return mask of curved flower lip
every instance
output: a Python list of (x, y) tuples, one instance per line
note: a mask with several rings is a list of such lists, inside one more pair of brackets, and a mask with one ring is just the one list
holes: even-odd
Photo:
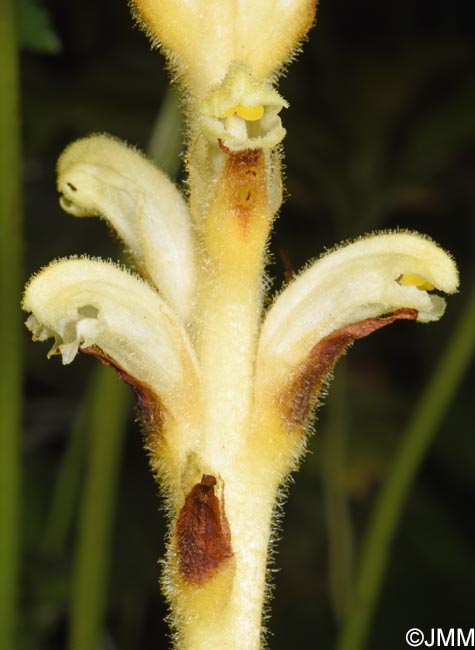
[(36, 340), (56, 339), (50, 354), (61, 354), (64, 364), (71, 363), (79, 350), (96, 346), (129, 376), (149, 387), (172, 413), (178, 413), (189, 393), (198, 389), (198, 372), (193, 350), (184, 329), (172, 311), (151, 287), (125, 270), (104, 261), (81, 259), (63, 259), (52, 263), (31, 279), (26, 288), (22, 304), (24, 310), (31, 313), (26, 323)]
[[(402, 308), (416, 310), (418, 322), (427, 322), (439, 319), (444, 312), (445, 302), (440, 296), (430, 294), (423, 288), (430, 285), (446, 293), (454, 293), (458, 287), (458, 273), (452, 258), (431, 241), (417, 234), (403, 233), (387, 233), (373, 235), (342, 247), (325, 255), (306, 270), (285, 288), (269, 311), (262, 327), (257, 358), (256, 381), (260, 386), (282, 386), (290, 375), (303, 361), (318, 341), (338, 330), (352, 324), (391, 313)], [(409, 283), (403, 280), (409, 275)]]
[(289, 105), (268, 83), (255, 79), (246, 63), (236, 60), (230, 67), (223, 81), (212, 89), (208, 95), (200, 104), (201, 122), (202, 130), (212, 142), (218, 142), (231, 151), (240, 151), (248, 149), (273, 148), (284, 138), (286, 132), (278, 115), (281, 109)]
[(195, 263), (194, 240), (188, 207), (180, 192), (168, 178), (141, 154), (113, 137), (102, 134), (93, 135), (75, 142), (64, 151), (58, 162), (58, 190), (61, 194), (60, 203), (64, 210), (76, 217), (100, 216), (110, 223), (129, 249), (141, 273), (157, 287), (165, 299), (186, 322), (189, 317), (195, 295)]
[(173, 0), (132, 0), (137, 10), (138, 19), (152, 38), (163, 47), (172, 65), (176, 67), (185, 84), (195, 97), (202, 98), (211, 86), (221, 81), (233, 60), (241, 60), (247, 63), (257, 79), (263, 79), (275, 73), (290, 57), (296, 50), (315, 20), (316, 0), (188, 0), (184, 3)]

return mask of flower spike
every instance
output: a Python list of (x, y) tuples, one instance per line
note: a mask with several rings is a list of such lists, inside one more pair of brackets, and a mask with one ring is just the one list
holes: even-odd
[(458, 272), (451, 257), (428, 239), (413, 233), (378, 233), (335, 250), (308, 267), (288, 285), (264, 314), (266, 250), (271, 228), (282, 201), (281, 142), (285, 133), (278, 113), (288, 105), (274, 87), (279, 72), (299, 46), (315, 17), (316, 0), (132, 0), (149, 33), (159, 42), (182, 83), (188, 131), (186, 160), (188, 205), (174, 184), (138, 153), (108, 136), (91, 136), (66, 148), (58, 163), (58, 187), (63, 208), (75, 216), (99, 215), (110, 223), (128, 247), (143, 280), (107, 262), (83, 259), (59, 260), (42, 270), (27, 284), (22, 307), (31, 314), (26, 323), (36, 340), (54, 337), (53, 351), (69, 364), (80, 350), (116, 367), (120, 377), (135, 388), (143, 412), (151, 467), (165, 492), (170, 524), (162, 585), (170, 606), (175, 647), (184, 650), (256, 650), (262, 647), (262, 613), (266, 598), (267, 560), (278, 491), (301, 456), (312, 411), (337, 360), (353, 342), (398, 320), (435, 321), (444, 313), (445, 301), (434, 292), (454, 293), (458, 287)]

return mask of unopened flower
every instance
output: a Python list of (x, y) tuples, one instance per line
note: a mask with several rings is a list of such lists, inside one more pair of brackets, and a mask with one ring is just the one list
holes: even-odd
[(211, 86), (221, 82), (233, 61), (245, 62), (258, 80), (265, 79), (280, 69), (298, 47), (314, 21), (316, 5), (315, 0), (190, 0), (183, 2), (172, 0), (133, 0), (139, 20), (154, 41), (163, 48), (172, 66), (176, 68), (187, 88), (198, 98), (203, 98)]

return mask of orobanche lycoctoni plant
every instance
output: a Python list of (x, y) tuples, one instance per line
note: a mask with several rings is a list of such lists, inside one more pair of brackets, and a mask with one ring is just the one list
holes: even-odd
[(272, 224), (282, 202), (281, 144), (285, 134), (279, 112), (288, 105), (275, 88), (278, 75), (293, 56), (315, 20), (314, 0), (135, 0), (136, 17), (163, 51), (180, 85), (187, 119), (187, 153), (188, 191), (184, 193), (140, 153), (108, 135), (94, 135), (70, 144), (58, 161), (58, 185), (63, 209), (77, 217), (100, 215), (120, 235), (133, 261), (135, 271), (98, 259), (76, 258), (56, 260), (29, 280), (22, 306), (30, 314), (26, 323), (35, 340), (55, 339), (50, 354), (60, 354), (67, 365), (82, 351), (114, 367), (137, 394), (152, 467), (167, 501), (170, 526), (162, 585), (170, 607), (176, 647), (186, 650), (255, 650), (262, 644), (262, 610), (266, 595), (266, 569), (272, 519), (280, 488), (297, 464), (305, 448), (308, 427), (320, 393), (337, 360), (353, 342), (401, 318), (426, 323), (441, 318), (446, 302), (433, 291), (452, 293), (458, 288), (457, 271), (452, 258), (426, 237), (409, 232), (378, 232), (341, 246), (306, 267), (291, 280), (264, 313), (266, 249)]

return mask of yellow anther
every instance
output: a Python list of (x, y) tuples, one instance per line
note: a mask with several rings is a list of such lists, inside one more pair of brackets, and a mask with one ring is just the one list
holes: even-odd
[(435, 286), (428, 282), (424, 279), (417, 275), (413, 274), (403, 274), (399, 279), (399, 283), (403, 286), (415, 286), (419, 288), (424, 290), (431, 291), (435, 289)]
[(238, 116), (248, 121), (256, 121), (262, 118), (264, 114), (264, 107), (261, 105), (251, 107), (247, 107), (240, 104), (238, 104), (236, 108), (236, 112)]
[(249, 107), (238, 104), (237, 105), (228, 109), (216, 117), (223, 119), (231, 116), (236, 114), (243, 119), (247, 121), (256, 121), (262, 118), (264, 114), (264, 107), (260, 105)]

